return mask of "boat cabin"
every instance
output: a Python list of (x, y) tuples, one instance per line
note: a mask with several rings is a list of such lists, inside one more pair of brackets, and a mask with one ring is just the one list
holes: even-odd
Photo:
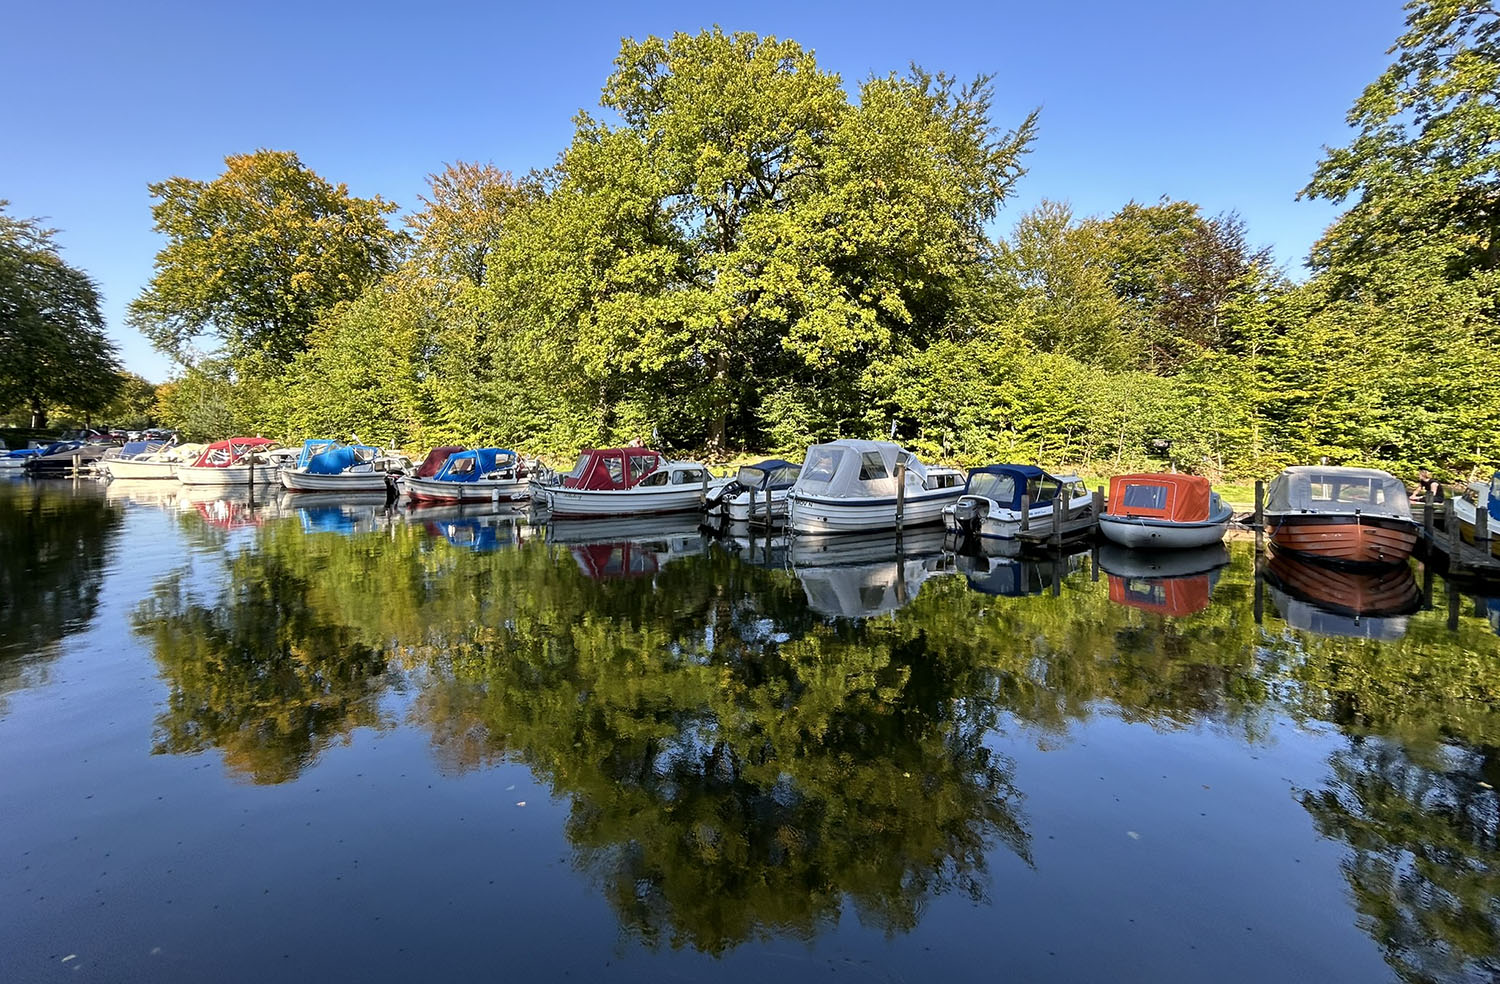
[(1111, 479), (1106, 515), (1121, 517), (1155, 519), (1173, 522), (1205, 522), (1214, 511), (1216, 497), (1208, 480), (1199, 475), (1164, 474), (1137, 474), (1116, 476)]
[(477, 483), (483, 478), (514, 479), (520, 459), (515, 452), (507, 449), (485, 448), (481, 449), (457, 451), (447, 456), (441, 467), (433, 477), (435, 481), (462, 483)]
[(360, 445), (344, 445), (337, 441), (315, 439), (305, 441), (296, 463), (297, 468), (305, 469), (309, 474), (331, 475), (338, 474), (355, 466), (372, 464), (379, 452), (376, 448)]
[(1029, 496), (1032, 507), (1050, 505), (1059, 495), (1068, 494), (1068, 483), (1063, 479), (1049, 475), (1037, 466), (1000, 464), (969, 469), (965, 495), (992, 499), (999, 507), (1014, 510), (1021, 509), (1023, 496)]
[(877, 441), (841, 440), (810, 447), (795, 483), (799, 494), (838, 497), (894, 496), (896, 492), (895, 474), (898, 465), (905, 466), (908, 489), (913, 483), (925, 486), (928, 470), (915, 456), (894, 443)]
[(1285, 469), (1270, 485), (1265, 509), (1268, 513), (1363, 514), (1411, 520), (1409, 493), (1399, 479), (1381, 470), (1349, 467), (1303, 466)]
[(268, 451), (276, 445), (274, 440), (258, 437), (237, 437), (212, 443), (205, 447), (197, 459), (191, 466), (198, 467), (222, 468), (241, 463), (248, 456), (256, 452)]
[[(572, 471), (563, 478), (562, 487), (590, 491), (622, 490), (635, 487), (647, 476), (655, 472), (665, 463), (665, 459), (656, 451), (641, 447), (625, 447), (604, 449), (587, 449), (582, 452)], [(701, 477), (694, 481), (701, 482)]]
[(757, 491), (789, 489), (795, 483), (802, 467), (779, 459), (769, 459), (753, 465), (741, 466), (736, 475), (735, 482), (746, 489)]

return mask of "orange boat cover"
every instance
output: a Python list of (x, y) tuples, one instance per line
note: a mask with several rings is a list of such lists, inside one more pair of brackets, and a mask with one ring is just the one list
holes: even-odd
[(1177, 522), (1200, 522), (1209, 519), (1211, 486), (1208, 480), (1200, 476), (1166, 473), (1122, 475), (1111, 478), (1108, 503), (1104, 513), (1108, 515), (1159, 519)]

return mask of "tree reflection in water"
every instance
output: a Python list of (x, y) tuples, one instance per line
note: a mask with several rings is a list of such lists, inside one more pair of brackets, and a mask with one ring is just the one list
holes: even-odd
[(0, 696), (27, 683), (28, 673), (38, 666), (37, 657), (52, 654), (51, 647), (67, 635), (84, 629), (94, 616), (110, 550), (123, 522), (123, 509), (105, 502), (95, 484), (25, 483), (0, 478), (0, 618)]
[(1301, 792), (1301, 800), (1322, 835), (1345, 842), (1351, 851), (1342, 864), (1363, 929), (1384, 949), (1388, 963), (1408, 982), (1500, 980), (1500, 811), (1495, 786), (1500, 783), (1500, 761), (1493, 746), (1479, 750), (1443, 745), (1424, 762), (1396, 743), (1379, 738), (1355, 739), (1333, 756), (1325, 789)]
[[(639, 576), (615, 578), (533, 533), (490, 551), (461, 548), (413, 523), (308, 535), (294, 518), (268, 521), (249, 548), (227, 554), (218, 594), (196, 598), (183, 579), (165, 579), (136, 615), (171, 689), (157, 740), (162, 752), (220, 748), (229, 767), (262, 783), (292, 779), (325, 748), (360, 726), (386, 726), (377, 698), (407, 678), (417, 681), (407, 720), (428, 733), (442, 768), (470, 772), (504, 759), (523, 763), (570, 805), (566, 827), (578, 868), (592, 877), (628, 929), (649, 944), (720, 952), (751, 939), (815, 936), (848, 908), (889, 934), (912, 929), (928, 901), (947, 892), (984, 898), (997, 849), (1030, 864), (1031, 837), (1010, 761), (995, 752), (996, 737), (1015, 725), (1060, 736), (1096, 713), (1166, 729), (1211, 726), (1252, 746), (1265, 740), (1276, 719), (1331, 721), (1359, 739), (1334, 761), (1329, 788), (1304, 798), (1322, 832), (1351, 844), (1350, 878), (1369, 929), (1413, 981), (1491, 967), (1494, 942), (1495, 802), (1474, 777), (1492, 767), (1500, 677), (1488, 625), (1472, 619), (1448, 633), (1442, 610), (1416, 612), (1403, 640), (1325, 638), (1290, 627), (1272, 611), (1256, 624), (1253, 557), (1243, 548), (1218, 576), (1209, 605), (1181, 618), (1114, 603), (1084, 564), (1064, 574), (1058, 594), (1002, 598), (973, 591), (962, 573), (935, 573), (897, 610), (862, 618), (832, 618), (813, 610), (794, 570), (749, 564), (729, 549), (684, 549)], [(1409, 749), (1447, 746), (1445, 765), (1418, 764)]]

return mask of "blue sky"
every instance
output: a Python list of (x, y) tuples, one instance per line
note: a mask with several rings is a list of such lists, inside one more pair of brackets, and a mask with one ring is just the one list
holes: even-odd
[(518, 173), (551, 163), (570, 138), (574, 112), (595, 106), (621, 39), (713, 26), (797, 39), (851, 87), (862, 77), (904, 70), (910, 62), (963, 77), (994, 74), (996, 124), (1009, 127), (1040, 106), (1039, 138), (999, 231), (1043, 197), (1069, 201), (1078, 215), (1109, 213), (1128, 201), (1171, 196), (1242, 214), (1255, 244), (1268, 244), (1293, 273), (1337, 210), (1327, 203), (1295, 201), (1325, 145), (1346, 143), (1345, 113), (1360, 89), (1382, 70), (1404, 19), (1398, 0), (1259, 0), (1247, 4), (1189, 0), (933, 4), (872, 0), (862, 3), (416, 4), (77, 2), (11, 4), (0, 39), (9, 92), (0, 107), (0, 192), (14, 216), (44, 216), (59, 229), (65, 257), (101, 282), (109, 326), (129, 368), (160, 382), (172, 366), (122, 323), (125, 307), (149, 279), (159, 240), (152, 231), (147, 183), (176, 175), (208, 180), (220, 172), (224, 155), (265, 148), (292, 150), (324, 177), (411, 207), (430, 173), (455, 160), (489, 161)]

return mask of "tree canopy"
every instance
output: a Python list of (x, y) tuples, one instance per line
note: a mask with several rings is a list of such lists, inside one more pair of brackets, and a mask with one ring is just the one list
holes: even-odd
[(240, 366), (274, 374), (307, 345), (307, 335), (318, 317), (341, 301), (354, 299), (395, 264), (402, 238), (383, 218), (396, 207), (378, 197), (360, 198), (318, 176), (290, 152), (263, 150), (225, 158), (226, 171), (210, 182), (178, 177), (150, 185), (155, 228), (168, 242), (157, 254), (153, 279), (129, 307), (128, 323), (148, 337), (156, 347), (186, 363), (194, 360), (196, 342), (215, 343)]
[(33, 426), (46, 427), (49, 406), (62, 402), (86, 412), (97, 411), (113, 397), (120, 384), (116, 349), (106, 335), (97, 286), (86, 273), (66, 263), (59, 254), (54, 232), (35, 219), (18, 219), (3, 213), (8, 203), (0, 199), (0, 411), (22, 405), (31, 412)]

